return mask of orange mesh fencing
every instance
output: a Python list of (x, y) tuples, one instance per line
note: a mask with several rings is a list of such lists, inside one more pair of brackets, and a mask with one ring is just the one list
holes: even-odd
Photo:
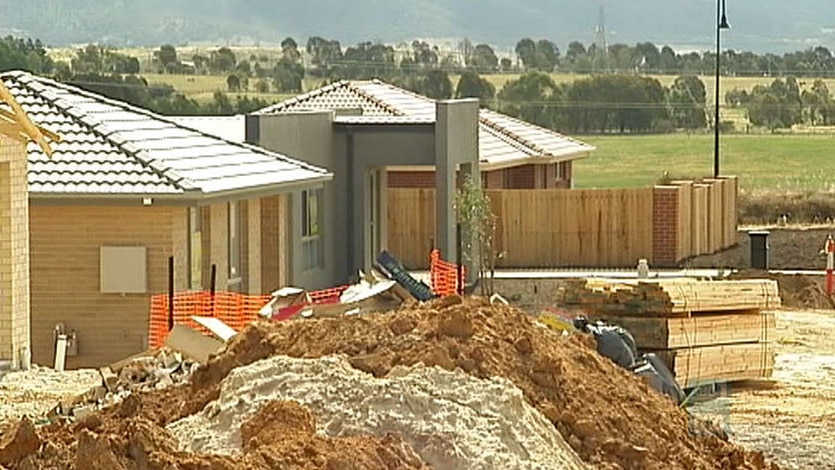
[[(441, 259), (441, 254), (439, 250), (435, 249), (430, 252), (430, 281), (433, 292), (440, 297), (444, 297), (457, 294), (459, 290), (459, 276), (457, 264), (448, 262)], [(466, 271), (462, 265), (461, 272), (462, 279), (466, 279)]]
[[(192, 320), (192, 316), (214, 317), (219, 319), (237, 331), (241, 330), (247, 325), (257, 319), (259, 310), (271, 300), (271, 295), (250, 295), (231, 292), (216, 292), (213, 297), (210, 291), (199, 291), (197, 292), (182, 292), (174, 294), (174, 324), (183, 324), (207, 334), (211, 334), (208, 330)], [(168, 335), (169, 299), (169, 294), (158, 294), (151, 297), (149, 325), (149, 346), (153, 348), (161, 346)]]

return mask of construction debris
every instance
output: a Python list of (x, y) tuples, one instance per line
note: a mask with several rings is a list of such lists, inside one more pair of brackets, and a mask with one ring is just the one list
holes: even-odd
[(101, 384), (100, 374), (94, 369), (84, 369), (59, 372), (49, 368), (34, 365), (27, 371), (13, 371), (5, 374), (0, 381), (0, 394), (4, 398), (0, 404), (0, 422), (4, 422), (24, 416), (28, 416), (34, 420), (46, 416), (59, 402), (69, 400)]
[[(219, 469), (304, 468), (389, 468), (420, 468), (427, 463), (413, 460), (416, 449), (393, 436), (385, 426), (373, 429), (376, 436), (332, 437), (323, 425), (316, 434), (312, 416), (329, 408), (322, 404), (309, 409), (285, 400), (267, 402), (251, 420), (240, 425), (242, 454), (229, 456), (182, 452), (164, 426), (205, 410), (207, 405), (220, 398), (222, 382), (233, 370), (274, 356), (314, 358), (344, 353), (352, 367), (395, 382), (400, 369), (421, 363), (487, 380), (500, 376), (521, 389), (526, 401), (546, 417), (585, 463), (601, 469), (762, 469), (777, 468), (766, 463), (761, 453), (748, 452), (728, 442), (634, 376), (597, 354), (589, 338), (578, 335), (561, 336), (538, 324), (528, 314), (506, 306), (490, 304), (486, 299), (462, 299), (455, 296), (381, 315), (347, 316), (318, 320), (257, 323), (236, 334), (224, 350), (193, 372), (188, 384), (133, 393), (115, 406), (91, 413), (73, 425), (57, 425), (38, 428), (38, 437), (48, 444), (24, 457), (17, 469), (140, 468), (210, 468)], [(442, 414), (426, 413), (426, 422), (448, 419)], [(324, 387), (312, 389), (306, 401), (311, 403)], [(242, 411), (253, 395), (238, 396)], [(436, 397), (441, 402), (452, 396), (441, 394)], [(256, 396), (270, 390), (252, 389)]]

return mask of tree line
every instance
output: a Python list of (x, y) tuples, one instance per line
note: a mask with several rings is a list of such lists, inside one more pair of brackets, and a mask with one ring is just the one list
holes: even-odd
[[(164, 45), (153, 52), (149, 66), (156, 72), (176, 74), (225, 74), (228, 92), (301, 93), (305, 77), (320, 80), (324, 84), (335, 80), (380, 78), (432, 98), (477, 97), (485, 105), (550, 128), (570, 132), (666, 132), (678, 129), (697, 130), (715, 125), (708, 117), (705, 84), (695, 75), (713, 67), (710, 53), (677, 55), (666, 46), (660, 50), (648, 42), (631, 47), (612, 45), (605, 56), (577, 42), (570, 43), (564, 56), (551, 40), (523, 38), (516, 46), (517, 65), (507, 57), (499, 59), (490, 46), (462, 41), (455, 56), (423, 41), (413, 41), (406, 49), (367, 41), (344, 49), (337, 40), (311, 36), (303, 48), (290, 36), (283, 41), (277, 55), (255, 54), (240, 56), (226, 46), (186, 57), (171, 45)], [(165, 114), (229, 114), (250, 112), (268, 105), (265, 100), (242, 97), (232, 100), (223, 92), (215, 92), (211, 101), (200, 103), (166, 85), (150, 85), (140, 74), (143, 68), (138, 59), (106, 47), (91, 44), (77, 49), (69, 62), (52, 60), (41, 41), (8, 37), (0, 40), (0, 70), (24, 69)], [(724, 96), (726, 106), (744, 109), (753, 125), (774, 129), (800, 124), (835, 125), (835, 106), (824, 81), (818, 79), (806, 90), (793, 77), (777, 78), (770, 86), (760, 85), (751, 90), (732, 90)], [(807, 51), (769, 57), (769, 73), (781, 73), (781, 67), (798, 67), (824, 75), (834, 63), (828, 49), (819, 47)], [(567, 69), (578, 72), (586, 69), (600, 72), (571, 83), (557, 84), (550, 73)], [(682, 72), (669, 88), (641, 73), (640, 68)], [(498, 94), (484, 74), (521, 71), (520, 77), (507, 83)], [(602, 73), (626, 65), (636, 65), (629, 73)], [(739, 66), (728, 61), (727, 72), (740, 72)], [(742, 60), (747, 54), (725, 53)], [(451, 73), (460, 77), (454, 86)]]

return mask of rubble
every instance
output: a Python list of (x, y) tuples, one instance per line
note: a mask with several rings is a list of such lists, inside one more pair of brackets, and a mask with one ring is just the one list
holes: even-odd
[(94, 411), (120, 402), (133, 393), (142, 391), (161, 390), (179, 384), (184, 384), (199, 364), (194, 361), (184, 357), (182, 353), (166, 348), (155, 349), (97, 370), (99, 382), (89, 387), (85, 392), (64, 398), (46, 415), (51, 421), (62, 420), (78, 420)]
[(313, 412), (323, 433), (330, 436), (373, 435), (382, 438), (388, 433), (395, 433), (408, 443), (427, 464), (437, 469), (456, 469), (461, 468), (490, 470), (497, 468), (540, 469), (587, 469), (585, 465), (541, 412), (529, 405), (518, 388), (502, 378), (484, 380), (434, 367), (395, 368), (386, 378), (378, 379), (353, 368), (345, 357), (326, 357), (319, 359), (295, 359), (284, 356), (274, 356), (234, 370), (223, 380), (219, 398), (205, 407), (202, 412), (171, 423), (167, 427), (180, 441), (182, 448), (187, 451), (233, 455), (241, 452), (246, 440), (241, 426), (267, 404), (277, 400), (291, 400), (302, 404)]
[(99, 373), (94, 369), (84, 369), (59, 372), (49, 368), (34, 365), (27, 371), (14, 371), (6, 373), (0, 380), (0, 395), (2, 399), (0, 403), (0, 423), (27, 416), (34, 420), (45, 416), (58, 402), (67, 401), (99, 385), (101, 380)]

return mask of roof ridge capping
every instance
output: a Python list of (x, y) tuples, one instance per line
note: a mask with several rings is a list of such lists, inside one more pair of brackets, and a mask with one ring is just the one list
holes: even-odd
[[(479, 120), (492, 130), (514, 139), (522, 143), (532, 149), (545, 155), (552, 155), (549, 151), (538, 145), (509, 130), (497, 123), (489, 119), (489, 115), (497, 115), (504, 119), (510, 120), (522, 125), (535, 128), (540, 129), (544, 132), (550, 133), (589, 149), (589, 151), (595, 150), (595, 147), (587, 143), (561, 133), (518, 118), (494, 111), (487, 108), (482, 108), (480, 113)], [(486, 116), (480, 116), (482, 112)]]
[(271, 105), (251, 113), (255, 115), (273, 114), (290, 106), (295, 105), (325, 94), (343, 87), (349, 86), (350, 82), (346, 80), (340, 80), (318, 88)]

